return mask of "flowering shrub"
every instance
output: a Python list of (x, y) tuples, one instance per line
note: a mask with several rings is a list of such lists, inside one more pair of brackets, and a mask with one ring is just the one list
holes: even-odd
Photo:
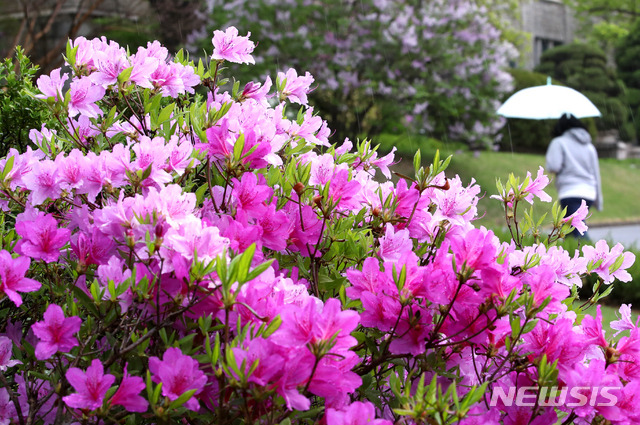
[[(65, 56), (71, 73), (56, 70), (38, 80), (39, 97), (50, 106), (65, 132), (34, 128), (30, 135), (37, 149), (11, 153), (0, 162), (3, 218), (0, 258), (2, 332), (0, 339), (0, 421), (13, 424), (314, 423), (342, 424), (441, 423), (552, 423), (562, 416), (566, 421), (631, 423), (637, 420), (639, 332), (626, 306), (611, 327), (625, 333), (616, 340), (605, 338), (600, 316), (583, 318), (573, 304), (583, 274), (596, 273), (604, 284), (625, 279), (634, 255), (600, 241), (594, 248), (570, 254), (553, 244), (573, 227), (581, 229), (584, 209), (564, 220), (556, 207), (553, 230), (545, 240), (531, 216), (519, 221), (518, 207), (524, 201), (549, 200), (543, 189), (548, 182), (542, 171), (521, 181), (512, 176), (498, 191), (514, 240), (502, 244), (491, 231), (473, 226), (480, 187), (444, 175), (447, 161), (437, 157), (426, 169), (415, 156), (416, 177), (390, 181), (393, 154), (380, 158), (370, 142), (329, 144), (327, 124), (307, 105), (310, 77), (287, 70), (273, 89), (269, 83), (235, 84), (231, 93), (220, 90), (225, 62), (252, 62), (253, 42), (233, 30), (214, 33), (211, 66), (191, 63), (181, 52), (171, 61), (166, 50), (156, 41), (132, 54), (111, 41), (78, 39), (70, 43)], [(535, 404), (493, 400), (491, 393), (513, 394), (515, 387), (534, 387)], [(572, 391), (557, 404), (549, 387)], [(530, 247), (521, 242), (524, 231), (537, 239)]]
[[(517, 51), (490, 16), (519, 6), (504, 2), (491, 2), (476, 0), (242, 0), (232, 1), (210, 0), (208, 4), (210, 9), (210, 21), (215, 28), (232, 25), (244, 33), (249, 32), (260, 42), (261, 50), (255, 54), (256, 66), (237, 70), (245, 79), (274, 74), (284, 65), (314, 76), (313, 103), (341, 137), (363, 134), (372, 135), (383, 131), (397, 131), (404, 126), (442, 140), (453, 140), (480, 146), (494, 144), (496, 133), (506, 121), (495, 114), (501, 100), (512, 88), (512, 78), (506, 70), (510, 61), (516, 60)], [(209, 44), (208, 31), (198, 35)], [(199, 53), (203, 45), (192, 50)]]

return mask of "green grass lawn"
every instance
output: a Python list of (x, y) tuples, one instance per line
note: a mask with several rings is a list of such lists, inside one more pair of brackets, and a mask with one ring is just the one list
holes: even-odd
[[(529, 170), (534, 177), (540, 165), (544, 167), (545, 157), (541, 155), (485, 151), (474, 154), (463, 150), (460, 145), (444, 143), (414, 136), (393, 136), (383, 135), (380, 141), (374, 138), (374, 142), (381, 142), (385, 151), (390, 146), (397, 146), (400, 163), (394, 166), (396, 171), (411, 176), (413, 172), (412, 159), (417, 149), (421, 149), (424, 166), (430, 162), (436, 149), (440, 149), (442, 158), (452, 154), (453, 158), (447, 172), (449, 176), (459, 175), (465, 185), (474, 178), (481, 188), (484, 196), (478, 203), (479, 219), (475, 224), (494, 228), (504, 226), (502, 204), (489, 196), (497, 193), (495, 181), (498, 177), (505, 182), (510, 172), (523, 178)], [(588, 222), (591, 225), (640, 221), (640, 160), (627, 160), (601, 159), (600, 163), (603, 186), (604, 207), (603, 211), (593, 210)], [(551, 203), (536, 202), (535, 208), (536, 216), (551, 211)], [(552, 182), (546, 190), (553, 200), (557, 200), (557, 192)]]

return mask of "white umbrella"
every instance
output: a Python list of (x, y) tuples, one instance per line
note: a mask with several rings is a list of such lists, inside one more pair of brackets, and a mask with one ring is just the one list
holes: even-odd
[(547, 119), (558, 119), (565, 113), (569, 113), (578, 118), (593, 117), (600, 117), (601, 113), (593, 103), (585, 96), (581, 93), (568, 87), (560, 86), (551, 84), (551, 78), (548, 78), (547, 85), (537, 86), (526, 88), (515, 93), (497, 110), (498, 114), (508, 118), (513, 118), (534, 119), (538, 120)]

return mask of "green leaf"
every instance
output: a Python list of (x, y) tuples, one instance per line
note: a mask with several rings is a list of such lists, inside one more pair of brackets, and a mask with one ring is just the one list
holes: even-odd
[(79, 287), (74, 285), (72, 288), (74, 295), (82, 305), (86, 308), (95, 316), (99, 316), (98, 310), (93, 300)]
[(182, 406), (185, 403), (190, 399), (191, 399), (194, 394), (197, 390), (198, 389), (192, 389), (186, 391), (182, 394), (175, 400), (169, 405), (169, 409), (172, 410)]
[(162, 109), (158, 116), (158, 121), (157, 119), (158, 124), (164, 123), (165, 121), (169, 120), (174, 110), (176, 105), (175, 103), (172, 103)]
[(123, 83), (129, 80), (133, 70), (133, 67), (131, 67), (124, 69), (118, 76), (118, 83)]
[(7, 175), (10, 173), (13, 168), (14, 163), (15, 159), (15, 155), (11, 155), (13, 156), (8, 157), (6, 161), (5, 165), (0, 176), (0, 180), (4, 181)]
[(247, 282), (252, 280), (259, 276), (261, 274), (270, 267), (274, 260), (275, 259), (271, 259), (259, 265), (254, 268), (247, 274), (246, 279)]

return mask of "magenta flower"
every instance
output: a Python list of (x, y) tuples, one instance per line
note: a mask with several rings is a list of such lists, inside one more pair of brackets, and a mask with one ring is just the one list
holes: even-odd
[[(184, 354), (177, 348), (170, 348), (165, 351), (162, 361), (156, 357), (149, 358), (149, 368), (152, 374), (153, 381), (157, 383), (162, 383), (162, 395), (173, 401), (180, 397), (184, 392), (196, 389), (195, 394), (201, 393), (207, 381), (205, 374), (199, 370), (198, 362), (192, 358)], [(184, 405), (187, 409), (196, 411), (200, 408), (198, 401), (192, 397)]]
[(17, 360), (11, 360), (13, 343), (12, 340), (4, 336), (0, 336), (0, 371), (5, 371), (7, 368), (23, 363)]
[(74, 117), (80, 113), (90, 118), (95, 118), (103, 113), (95, 103), (103, 98), (105, 93), (105, 89), (98, 85), (94, 85), (89, 77), (83, 77), (71, 83), (70, 91), (69, 112), (70, 117)]
[(16, 413), (15, 406), (9, 395), (9, 394), (6, 388), (0, 388), (0, 424), (10, 424), (16, 417)]
[(375, 406), (370, 402), (354, 402), (343, 410), (338, 410), (331, 408), (327, 409), (326, 418), (327, 424), (338, 425), (392, 425), (392, 422), (384, 419), (375, 419)]
[(93, 410), (97, 409), (101, 407), (106, 393), (115, 380), (114, 376), (110, 374), (104, 374), (104, 367), (98, 359), (93, 359), (90, 367), (84, 372), (78, 368), (72, 367), (66, 373), (66, 378), (76, 391), (76, 393), (63, 397), (63, 401), (70, 407), (75, 408)]
[(110, 401), (111, 405), (120, 405), (130, 412), (145, 412), (148, 407), (148, 402), (141, 396), (139, 394), (146, 386), (142, 378), (128, 375), (127, 366), (125, 365), (123, 377), (122, 381), (118, 389), (111, 399)]
[(63, 99), (62, 91), (64, 84), (68, 77), (67, 73), (60, 75), (61, 68), (52, 70), (49, 76), (43, 75), (39, 77), (36, 83), (39, 90), (44, 94), (36, 95), (37, 98), (46, 99), (52, 96), (57, 101)]
[(59, 229), (57, 226), (57, 222), (52, 215), (45, 215), (39, 212), (33, 220), (17, 220), (15, 227), (16, 232), (23, 238), (16, 245), (15, 250), (19, 253), (35, 259), (40, 259), (48, 263), (57, 261), (60, 254), (60, 250), (69, 240), (71, 230), (63, 228)]
[(74, 347), (78, 345), (77, 339), (73, 336), (81, 328), (81, 319), (76, 316), (65, 318), (62, 308), (55, 304), (50, 304), (44, 314), (44, 320), (33, 324), (32, 329), (34, 333), (39, 339), (36, 347), (35, 354), (37, 359), (42, 360), (48, 359), (57, 352), (68, 352)]
[(0, 250), (0, 294), (3, 293), (17, 306), (22, 305), (22, 299), (18, 292), (31, 292), (36, 291), (42, 287), (40, 283), (32, 279), (24, 277), (30, 265), (30, 260), (24, 257), (12, 258), (11, 254), (5, 250)]
[(216, 30), (212, 39), (212, 43), (214, 47), (212, 59), (217, 60), (226, 60), (235, 63), (246, 63), (255, 64), (255, 60), (251, 55), (256, 45), (249, 40), (250, 32), (245, 36), (239, 36), (238, 31), (235, 27), (231, 26), (225, 32)]

